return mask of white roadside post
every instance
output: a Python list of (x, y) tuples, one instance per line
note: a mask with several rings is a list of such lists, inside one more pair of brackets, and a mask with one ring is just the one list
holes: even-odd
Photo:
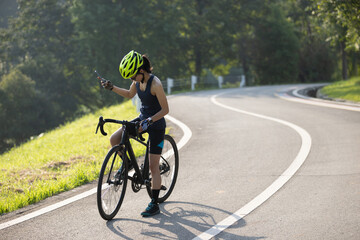
[(241, 78), (240, 87), (245, 87), (246, 83), (245, 75), (241, 75)]
[(220, 90), (222, 88), (223, 80), (223, 76), (218, 76), (218, 83)]
[(173, 79), (169, 78), (167, 78), (167, 92), (170, 96), (171, 92), (171, 88), (173, 87), (174, 81)]
[(194, 91), (195, 89), (195, 85), (197, 82), (197, 77), (193, 75), (191, 77), (191, 90)]

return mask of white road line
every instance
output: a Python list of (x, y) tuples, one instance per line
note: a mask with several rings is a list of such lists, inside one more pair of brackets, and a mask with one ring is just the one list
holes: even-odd
[(97, 188), (95, 188), (75, 196), (62, 201), (57, 203), (41, 209), (26, 215), (20, 217), (10, 221), (0, 224), (0, 230), (4, 229), (9, 227), (20, 223), (31, 219), (59, 208), (79, 200), (87, 197), (95, 193), (96, 193)]
[(192, 132), (189, 127), (180, 121), (168, 115), (164, 117), (180, 127), (182, 130), (184, 134), (180, 141), (177, 144), (178, 150), (179, 150), (184, 146), (185, 146), (188, 141), (189, 141), (192, 136)]
[[(90, 190), (82, 193), (75, 196), (59, 202), (28, 214), (20, 217), (1, 224), (0, 225), (0, 230), (4, 229), (28, 220), (39, 216), (57, 209), (67, 205), (76, 201), (80, 200), (89, 196), (96, 193), (98, 188), (94, 188)], [(184, 133), (183, 137), (180, 139), (179, 143), (177, 143), (178, 150), (180, 150), (190, 139), (192, 135), (190, 128), (185, 125), (185, 124), (171, 116), (166, 116), (166, 118), (172, 122), (180, 127)]]
[(355, 104), (337, 103), (333, 103), (329, 101), (325, 100), (317, 99), (315, 98), (305, 97), (299, 94), (298, 93), (299, 90), (293, 90), (293, 94), (298, 97), (293, 97), (285, 93), (281, 93), (275, 94), (277, 96), (285, 100), (302, 103), (307, 104), (324, 107), (340, 109), (360, 112), (360, 108), (359, 106)]
[(311, 147), (311, 138), (308, 132), (296, 125), (286, 121), (279, 119), (238, 109), (220, 103), (216, 101), (216, 97), (226, 93), (222, 93), (211, 97), (211, 101), (215, 104), (226, 109), (248, 115), (263, 119), (273, 121), (285, 125), (293, 129), (300, 135), (302, 142), (300, 149), (296, 157), (289, 167), (265, 190), (244, 206), (231, 215), (220, 222), (205, 232), (204, 232), (193, 239), (200, 240), (210, 239), (232, 225), (236, 222), (243, 218), (262, 204), (266, 201), (284, 185), (297, 171), (302, 165), (306, 159), (310, 151)]

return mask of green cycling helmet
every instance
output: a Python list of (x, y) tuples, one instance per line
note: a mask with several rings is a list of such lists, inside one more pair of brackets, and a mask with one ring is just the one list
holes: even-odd
[(128, 53), (128, 54), (124, 56), (120, 63), (119, 67), (119, 71), (121, 75), (124, 79), (128, 79), (133, 77), (137, 72), (137, 71), (143, 64), (143, 59), (141, 55), (133, 50)]

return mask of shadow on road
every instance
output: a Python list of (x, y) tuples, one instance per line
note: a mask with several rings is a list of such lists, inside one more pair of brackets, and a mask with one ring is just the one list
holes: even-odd
[[(216, 224), (216, 221), (213, 216), (214, 215), (207, 213), (216, 211), (225, 217), (230, 215), (233, 213), (217, 208), (201, 204), (186, 202), (175, 201), (171, 202), (166, 202), (160, 205), (161, 210), (161, 214), (150, 218), (142, 218), (142, 220), (137, 219), (119, 218), (108, 221), (106, 224), (109, 229), (120, 237), (126, 239), (133, 239), (134, 235), (142, 235), (146, 239), (150, 238), (167, 240), (170, 239), (191, 239), (204, 232)], [(263, 239), (266, 237), (253, 237), (236, 235), (227, 231), (219, 234), (215, 239), (229, 239), (250, 240)], [(128, 232), (124, 226), (124, 222), (131, 222), (139, 225), (138, 233)], [(227, 229), (237, 229), (245, 226), (246, 224), (245, 220), (241, 219)]]

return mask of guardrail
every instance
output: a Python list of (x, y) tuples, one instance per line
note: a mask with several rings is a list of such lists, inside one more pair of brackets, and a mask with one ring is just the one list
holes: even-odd
[[(178, 90), (182, 90), (187, 89), (193, 91), (197, 89), (199, 83), (198, 78), (198, 77), (193, 75), (189, 78), (178, 79), (168, 78), (163, 83), (163, 87), (166, 92), (170, 95), (174, 89)], [(216, 87), (221, 89), (223, 86), (224, 82), (224, 78), (228, 77), (229, 76), (223, 77), (225, 76), (218, 76), (216, 80), (208, 81), (202, 81), (202, 85), (208, 87)], [(244, 75), (239, 75), (241, 76), (233, 76), (232, 78), (239, 81), (240, 82), (239, 87), (245, 87), (246, 85), (246, 80)]]

